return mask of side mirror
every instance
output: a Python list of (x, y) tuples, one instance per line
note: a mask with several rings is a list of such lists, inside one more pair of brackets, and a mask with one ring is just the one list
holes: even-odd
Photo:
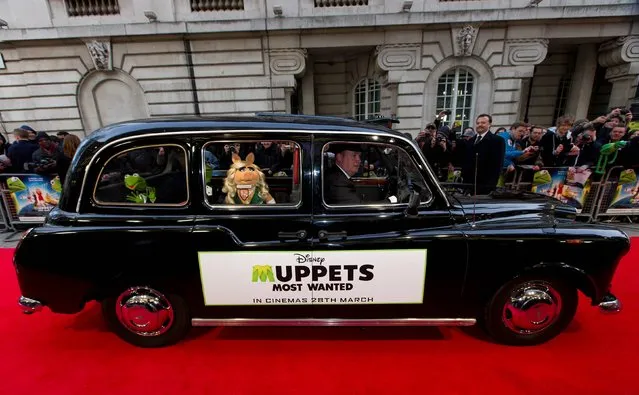
[(418, 208), (420, 204), (421, 200), (421, 197), (418, 191), (412, 191), (409, 199), (408, 206), (405, 212), (406, 216), (417, 216), (418, 214)]

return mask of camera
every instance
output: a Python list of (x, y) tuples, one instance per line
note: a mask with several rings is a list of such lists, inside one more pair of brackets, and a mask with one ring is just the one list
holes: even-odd
[(25, 163), (24, 168), (25, 166), (25, 170), (30, 171), (35, 171), (38, 169), (48, 167), (46, 166), (51, 166), (56, 164), (56, 160), (49, 158), (44, 158), (37, 162), (31, 162)]
[(437, 144), (438, 142), (438, 144), (443, 141), (447, 141), (447, 137), (439, 133), (438, 132), (435, 138)]
[(591, 143), (593, 140), (591, 135), (586, 133), (580, 133), (577, 140), (577, 145), (580, 146)]

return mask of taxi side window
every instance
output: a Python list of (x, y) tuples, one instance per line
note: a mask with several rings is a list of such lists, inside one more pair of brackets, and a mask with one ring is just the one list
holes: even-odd
[(405, 150), (393, 145), (381, 144), (338, 142), (331, 142), (323, 147), (323, 162), (322, 166), (323, 194), (324, 203), (330, 206), (353, 205), (388, 205), (408, 203), (410, 196), (413, 192), (419, 193), (422, 203), (428, 203), (432, 198), (432, 194), (418, 167)]
[(186, 152), (182, 147), (174, 145), (165, 145), (161, 146), (148, 146), (124, 151), (115, 155), (108, 160), (102, 168), (94, 190), (94, 199), (99, 205), (160, 205), (179, 206), (184, 205), (188, 202), (187, 161)]
[(239, 206), (269, 205), (282, 206), (295, 206), (301, 202), (301, 149), (295, 142), (275, 140), (249, 141), (236, 141), (212, 142), (205, 144), (202, 151), (205, 187), (205, 197), (210, 206), (234, 205)]

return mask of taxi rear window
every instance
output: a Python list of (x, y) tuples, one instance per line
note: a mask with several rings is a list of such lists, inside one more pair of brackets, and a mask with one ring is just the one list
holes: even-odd
[(189, 194), (188, 188), (186, 151), (181, 147), (176, 145), (156, 145), (140, 147), (120, 152), (109, 159), (102, 168), (94, 190), (94, 201), (101, 205), (132, 205), (183, 206), (188, 202)]
[(298, 144), (292, 141), (281, 140), (241, 141), (210, 142), (203, 146), (203, 161), (205, 184), (205, 198), (210, 206), (252, 206), (256, 205), (295, 206), (301, 202), (301, 150)]

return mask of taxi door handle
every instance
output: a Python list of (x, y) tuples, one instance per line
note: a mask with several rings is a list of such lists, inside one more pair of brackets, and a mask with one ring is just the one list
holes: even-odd
[(279, 232), (277, 236), (281, 239), (295, 239), (302, 240), (306, 239), (308, 234), (306, 230), (298, 230), (300, 231), (292, 232)]
[(343, 239), (347, 238), (347, 231), (329, 232), (324, 230), (320, 230), (318, 233), (318, 237), (321, 241), (323, 239), (327, 239), (330, 237), (337, 237)]

